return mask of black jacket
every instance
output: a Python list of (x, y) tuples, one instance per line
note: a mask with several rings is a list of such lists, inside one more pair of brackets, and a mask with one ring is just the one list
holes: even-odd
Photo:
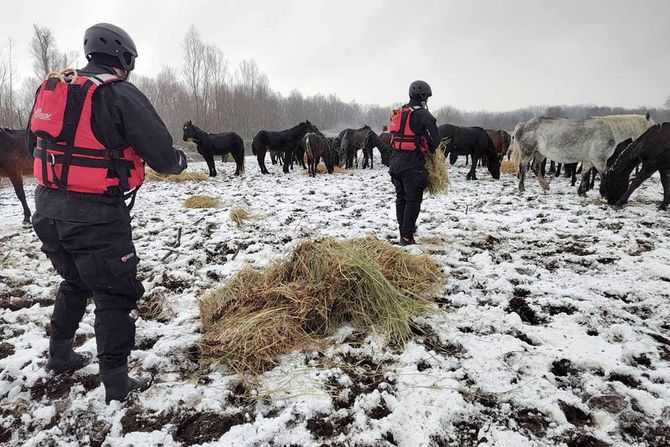
[[(132, 146), (139, 156), (155, 171), (166, 174), (179, 174), (186, 166), (186, 161), (182, 153), (173, 148), (173, 140), (166, 127), (147, 98), (132, 83), (123, 81), (100, 86), (93, 94), (91, 128), (97, 139), (107, 147)], [(38, 186), (35, 193), (36, 211), (47, 217), (69, 221), (100, 223), (118, 219), (119, 213), (128, 214), (126, 206), (122, 201), (102, 200), (100, 196), (74, 193)], [(105, 66), (90, 63), (78, 72), (83, 75), (93, 75), (107, 73), (114, 74), (113, 70)], [(35, 136), (28, 126), (27, 135), (28, 152), (32, 155), (36, 142)]]
[[(428, 142), (429, 151), (434, 152), (439, 144), (436, 118), (426, 109), (422, 108), (414, 111), (411, 115), (409, 124), (412, 131), (417, 135), (421, 135), (425, 136)], [(424, 168), (426, 157), (419, 151), (407, 151), (391, 150), (389, 168), (391, 174), (399, 174), (405, 171)], [(421, 106), (420, 100), (412, 100), (403, 107), (410, 107)]]

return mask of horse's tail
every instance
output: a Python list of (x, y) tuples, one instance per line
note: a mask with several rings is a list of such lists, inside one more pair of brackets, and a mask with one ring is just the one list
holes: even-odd
[(511, 156), (513, 164), (518, 173), (521, 162), (521, 150), (519, 142), (519, 138), (521, 135), (521, 130), (518, 124), (517, 127), (512, 134), (510, 144)]

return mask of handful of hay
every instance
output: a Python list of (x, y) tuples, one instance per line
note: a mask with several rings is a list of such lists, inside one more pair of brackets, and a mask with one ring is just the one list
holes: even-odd
[(206, 196), (202, 195), (194, 195), (184, 200), (184, 206), (188, 208), (214, 208), (220, 206), (220, 200), (215, 197)]
[(247, 267), (238, 272), (224, 287), (212, 290), (200, 298), (200, 312), (204, 333), (199, 344), (204, 361), (215, 364), (225, 363), (239, 373), (246, 371), (258, 373), (277, 364), (277, 356), (312, 344), (342, 324), (349, 323), (361, 328), (374, 330), (389, 336), (393, 341), (402, 342), (410, 337), (412, 318), (435, 309), (428, 295), (440, 290), (443, 278), (438, 265), (427, 256), (417, 256), (372, 237), (347, 241), (337, 241), (329, 238), (314, 242), (305, 242), (299, 245), (289, 260), (277, 263), (261, 271)]
[(444, 139), (440, 143), (438, 147), (434, 153), (429, 153), (425, 166), (428, 174), (428, 184), (427, 189), (429, 194), (434, 196), (446, 192), (450, 183), (448, 169), (444, 152), (445, 147), (449, 140)]

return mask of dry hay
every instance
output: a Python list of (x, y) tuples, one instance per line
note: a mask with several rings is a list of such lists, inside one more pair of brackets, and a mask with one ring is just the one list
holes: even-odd
[(428, 176), (428, 183), (427, 190), (429, 194), (434, 196), (446, 192), (450, 184), (448, 168), (444, 152), (445, 141), (442, 141), (434, 153), (429, 153), (425, 165)]
[(244, 222), (251, 218), (252, 216), (248, 208), (244, 206), (236, 206), (238, 207), (233, 207), (230, 211), (229, 215), (229, 219), (236, 224), (238, 228), (242, 226)]
[[(326, 174), (328, 173), (327, 168), (323, 162), (322, 162), (317, 165), (316, 172), (319, 174)], [(349, 172), (344, 168), (341, 167), (335, 164), (333, 172), (335, 174), (341, 174)], [(309, 174), (308, 170), (304, 170), (303, 174), (307, 175)]]
[(184, 206), (187, 208), (215, 208), (220, 205), (220, 201), (218, 198), (209, 196), (201, 195), (192, 195), (184, 201)]
[(176, 183), (180, 183), (192, 181), (207, 181), (210, 177), (206, 174), (198, 172), (192, 172), (184, 171), (177, 175), (172, 175), (160, 174), (152, 170), (147, 170), (145, 176), (147, 181), (164, 181)]
[(518, 171), (518, 164), (513, 161), (507, 160), (505, 160), (501, 162), (500, 172), (506, 174), (517, 175)]
[(200, 300), (200, 314), (204, 331), (200, 344), (203, 361), (213, 364), (225, 363), (239, 373), (246, 371), (258, 373), (276, 365), (278, 356), (313, 344), (344, 323), (388, 336), (392, 341), (402, 343), (410, 337), (413, 317), (435, 310), (429, 295), (441, 289), (443, 277), (437, 264), (427, 256), (417, 256), (372, 237), (346, 241), (339, 241), (329, 238), (314, 242), (304, 242), (298, 246), (290, 259), (270, 266), (260, 272), (247, 266), (230, 279), (225, 286), (208, 292)]

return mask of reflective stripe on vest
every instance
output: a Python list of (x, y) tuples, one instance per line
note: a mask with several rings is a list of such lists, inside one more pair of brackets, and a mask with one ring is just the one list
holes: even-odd
[(117, 76), (106, 74), (93, 76), (78, 76), (62, 79), (55, 77), (48, 78), (43, 82), (37, 95), (30, 122), (30, 128), (37, 138), (37, 145), (34, 149), (34, 175), (40, 185), (52, 188), (75, 192), (121, 196), (127, 191), (138, 188), (144, 180), (144, 162), (131, 147), (106, 148), (97, 138), (91, 129), (92, 107), (92, 96), (97, 88), (103, 85), (123, 80)]
[(393, 150), (414, 151), (419, 150), (423, 153), (428, 152), (428, 142), (425, 136), (421, 135), (416, 135), (412, 130), (410, 126), (411, 114), (422, 107), (416, 106), (414, 107), (405, 107), (394, 110), (388, 129), (391, 134), (391, 140), (390, 145)]

